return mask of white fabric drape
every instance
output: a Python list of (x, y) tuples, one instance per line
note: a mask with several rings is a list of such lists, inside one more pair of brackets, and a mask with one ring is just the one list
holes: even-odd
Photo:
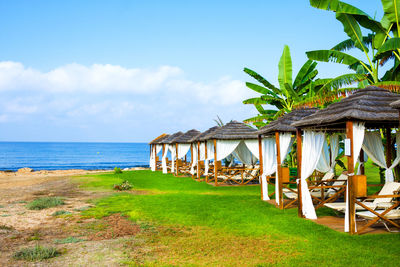
[(320, 172), (325, 173), (331, 170), (330, 161), (330, 156), (328, 144), (326, 139), (326, 137), (322, 148), (321, 155), (318, 161), (316, 168), (316, 170)]
[(156, 146), (152, 146), (151, 152), (150, 163), (151, 170), (154, 171), (156, 170), (156, 161), (158, 153), (161, 151), (162, 147), (162, 145), (154, 145)]
[(248, 140), (244, 140), (245, 145), (246, 145), (249, 150), (253, 155), (255, 157), (258, 159), (259, 159), (259, 150), (258, 139), (250, 139)]
[(209, 167), (209, 161), (213, 159), (214, 159), (214, 145), (213, 141), (206, 141), (207, 147), (207, 158), (205, 160), (205, 175), (208, 175)]
[(176, 152), (176, 147), (175, 145), (171, 145), (170, 144), (169, 149), (171, 153), (171, 172), (174, 173), (175, 169)]
[(268, 176), (272, 175), (276, 170), (276, 147), (275, 138), (266, 138), (262, 139), (262, 144), (263, 166), (263, 173), (261, 179), (263, 196), (263, 200), (268, 200), (270, 199), (268, 195), (268, 184), (266, 178)]
[(195, 174), (195, 166), (197, 166), (198, 151), (198, 147), (197, 144), (193, 143), (192, 146), (192, 151), (193, 153), (191, 155), (192, 164), (191, 165), (190, 174), (193, 175)]
[(321, 132), (315, 132), (308, 130), (304, 131), (302, 150), (301, 175), (301, 185), (302, 207), (302, 211), (304, 216), (309, 219), (315, 219), (317, 218), (308, 187), (307, 178), (312, 174), (316, 167), (319, 159), (321, 155), (325, 139), (325, 134)]
[[(280, 133), (279, 135), (279, 139), (280, 159), (280, 164), (283, 164), (292, 146), (294, 139), (291, 133)], [(278, 173), (276, 173), (275, 190), (275, 200), (278, 205), (280, 204), (280, 198), (279, 189), (277, 185), (279, 185), (279, 178)], [(278, 167), (277, 164), (276, 167)]]
[(179, 159), (183, 159), (186, 155), (190, 149), (191, 144), (178, 144), (178, 148), (177, 157)]
[[(400, 132), (397, 132), (396, 135), (396, 147), (397, 145), (396, 153), (396, 157), (393, 162), (391, 166), (390, 166), (388, 170), (390, 175), (386, 174), (386, 182), (392, 181), (391, 182), (395, 181), (394, 180), (393, 173), (393, 168), (397, 166), (400, 162)], [(388, 179), (388, 175), (389, 176), (391, 175), (390, 179)]]
[(167, 168), (166, 159), (169, 149), (169, 145), (165, 145), (165, 149), (163, 154), (162, 157), (162, 171), (163, 173), (167, 173)]
[(228, 156), (234, 151), (241, 141), (239, 140), (217, 140), (216, 143), (216, 157), (217, 157), (216, 161), (220, 161), (227, 157)]
[(331, 162), (330, 171), (333, 172), (334, 172), (335, 167), (336, 163), (336, 159), (338, 155), (339, 151), (339, 134), (335, 134), (330, 136), (330, 142), (331, 158)]
[[(352, 147), (353, 145), (354, 160), (354, 164), (353, 168), (355, 168), (362, 146), (364, 140), (365, 132), (365, 128), (364, 123), (353, 123), (353, 142)], [(345, 232), (349, 232), (349, 201), (348, 203), (349, 195), (349, 188), (350, 187), (346, 186), (346, 200), (345, 221)], [(353, 174), (355, 173), (349, 173), (348, 175), (348, 179), (352, 179)]]
[(203, 160), (207, 159), (205, 157), (205, 144), (204, 142), (200, 142), (200, 151), (199, 160)]
[(234, 156), (235, 157), (241, 162), (248, 165), (254, 165), (257, 161), (257, 159), (248, 148), (244, 142), (245, 141), (241, 141), (237, 146), (235, 150), (232, 153)]
[(154, 146), (151, 146), (150, 153), (150, 157), (149, 161), (150, 169), (153, 171), (155, 171), (155, 167), (154, 160), (155, 162), (154, 150)]

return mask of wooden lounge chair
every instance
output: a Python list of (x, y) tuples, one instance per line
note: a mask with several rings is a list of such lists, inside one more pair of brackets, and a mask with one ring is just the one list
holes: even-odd
[[(356, 215), (370, 221), (368, 224), (369, 225), (376, 223), (381, 222), (389, 232), (399, 232), (399, 230), (394, 231), (389, 228), (388, 223), (400, 229), (400, 225), (394, 221), (400, 220), (400, 209), (398, 208), (396, 209), (386, 210), (364, 211), (356, 212)], [(364, 226), (363, 229), (365, 228)]]
[[(400, 183), (394, 182), (387, 182), (383, 187), (378, 194), (379, 197), (375, 198), (372, 196), (374, 199), (371, 203), (370, 199), (366, 199), (362, 202), (362, 206), (361, 204), (356, 204), (355, 206), (356, 210), (363, 210), (370, 209), (374, 210), (378, 208), (388, 208), (392, 206), (393, 205), (392, 198), (394, 197), (388, 197), (392, 195), (397, 191), (400, 190)], [(325, 203), (324, 206), (325, 206), (344, 213), (346, 208), (346, 203), (344, 202), (337, 202), (333, 203)], [(389, 196), (387, 197), (384, 196)]]

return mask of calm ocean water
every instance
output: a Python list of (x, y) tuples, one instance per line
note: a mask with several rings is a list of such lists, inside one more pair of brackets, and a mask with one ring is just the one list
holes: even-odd
[(91, 143), (69, 142), (0, 142), (0, 170), (16, 170), (20, 168), (27, 167), (37, 170), (87, 169), (88, 170), (99, 169), (111, 169), (115, 167), (125, 168), (143, 166), (148, 167), (149, 163), (149, 146), (145, 143)]

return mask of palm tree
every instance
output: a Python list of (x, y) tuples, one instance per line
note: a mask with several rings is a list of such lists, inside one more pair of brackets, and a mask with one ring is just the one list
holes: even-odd
[[(313, 101), (321, 98), (321, 93), (325, 91), (329, 91), (365, 78), (363, 74), (350, 74), (341, 76), (334, 79), (315, 79), (318, 73), (316, 68), (317, 62), (309, 60), (301, 67), (294, 80), (292, 78), (292, 63), (289, 46), (285, 45), (278, 65), (279, 69), (278, 80), (280, 88), (276, 87), (255, 71), (245, 68), (244, 71), (263, 85), (246, 82), (247, 87), (261, 94), (261, 96), (244, 100), (243, 104), (253, 104), (259, 113), (257, 116), (245, 120), (244, 123), (251, 123), (257, 127), (261, 127), (280, 116), (291, 111), (295, 107), (304, 103), (315, 106), (322, 105), (322, 101)], [(271, 105), (272, 109), (265, 109), (262, 105), (267, 104)]]
[[(400, 6), (400, 0), (382, 0), (382, 2), (385, 13), (381, 21), (377, 21), (361, 10), (349, 4), (336, 0), (310, 0), (311, 6), (324, 10), (329, 10), (335, 12), (337, 20), (341, 22), (344, 28), (344, 31), (350, 38), (338, 44), (329, 50), (318, 50), (306, 52), (309, 59), (318, 61), (344, 64), (357, 73), (366, 74), (364, 82), (359, 83), (358, 87), (364, 87), (369, 84), (384, 85), (388, 83), (388, 81), (399, 80), (400, 76), (398, 67), (400, 58), (400, 41), (397, 29), (399, 24), (397, 11)], [(379, 77), (379, 68), (388, 62), (393, 58), (394, 65), (381, 77)], [(363, 59), (358, 58), (344, 52), (354, 48), (359, 50), (365, 55)], [(372, 32), (364, 37), (362, 33), (362, 28)]]

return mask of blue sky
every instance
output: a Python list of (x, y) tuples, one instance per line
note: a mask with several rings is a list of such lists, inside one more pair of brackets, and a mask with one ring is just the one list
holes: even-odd
[[(309, 50), (327, 49), (346, 38), (341, 25), (334, 17), (333, 13), (311, 8), (308, 1), (293, 0), (279, 1), (67, 1), (13, 1), (1, 0), (0, 5), (0, 95), (3, 100), (0, 104), (0, 141), (90, 141), (135, 142), (148, 141), (162, 132), (170, 133), (192, 129), (205, 130), (214, 125), (213, 119), (218, 115), (226, 122), (232, 119), (241, 120), (256, 114), (254, 107), (242, 105), (240, 101), (255, 95), (244, 87), (244, 82), (252, 80), (241, 71), (245, 66), (254, 69), (273, 83), (277, 84), (277, 66), (284, 44), (290, 46), (295, 73), (306, 60), (305, 52)], [(361, 8), (369, 14), (381, 18), (381, 3), (377, 0), (362, 1), (345, 1)], [(319, 63), (319, 77), (330, 77), (346, 72), (345, 68), (332, 64)]]

